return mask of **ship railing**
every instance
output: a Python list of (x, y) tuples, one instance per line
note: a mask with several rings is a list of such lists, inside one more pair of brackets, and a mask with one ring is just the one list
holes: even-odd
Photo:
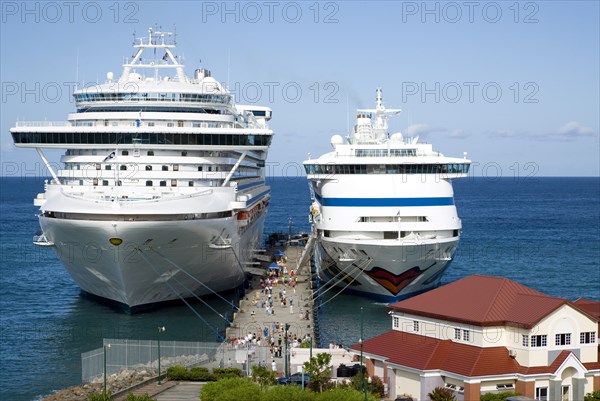
[(71, 123), (67, 121), (17, 121), (16, 123), (16, 127), (64, 127), (71, 126)]

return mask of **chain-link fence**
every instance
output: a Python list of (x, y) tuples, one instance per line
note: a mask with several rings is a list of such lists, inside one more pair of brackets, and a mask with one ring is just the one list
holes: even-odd
[(163, 374), (169, 366), (180, 365), (188, 367), (193, 366), (222, 367), (240, 367), (244, 373), (249, 373), (251, 365), (267, 364), (270, 357), (269, 348), (252, 344), (237, 348), (225, 343), (212, 343), (173, 341), (160, 341), (160, 350), (158, 340), (103, 339), (103, 347), (82, 354), (82, 383), (91, 382), (94, 378), (102, 377), (105, 372), (109, 375), (127, 370), (136, 371), (153, 371), (158, 369), (158, 362), (160, 353), (160, 364)]

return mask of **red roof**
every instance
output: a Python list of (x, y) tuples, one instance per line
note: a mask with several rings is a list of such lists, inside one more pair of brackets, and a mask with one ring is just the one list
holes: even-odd
[[(479, 326), (492, 326), (510, 324), (515, 324), (527, 328), (531, 328), (543, 318), (561, 306), (566, 304), (575, 305), (571, 302), (562, 298), (552, 297), (505, 278), (473, 275), (389, 306), (394, 311)], [(598, 321), (598, 316), (592, 314), (596, 318)]]
[[(455, 342), (448, 340), (443, 340), (395, 330), (391, 331), (365, 341), (363, 345), (363, 352), (378, 359), (384, 359), (386, 363), (408, 367), (424, 371), (431, 370), (441, 370), (471, 377), (510, 374), (554, 374), (560, 366), (571, 353), (567, 350), (562, 351), (549, 366), (539, 366), (529, 367), (521, 366), (514, 358), (510, 357), (507, 347), (488, 347), (484, 348)], [(360, 353), (360, 344), (354, 344), (349, 348)], [(596, 368), (597, 363), (584, 364), (587, 369)]]
[(574, 303), (577, 307), (592, 316), (599, 320), (600, 320), (600, 302), (586, 299), (584, 298), (578, 298)]
[[(507, 347), (498, 347), (482, 348), (454, 342), (450, 340), (441, 340), (410, 333), (393, 330), (374, 338), (367, 340), (363, 343), (363, 351), (368, 354), (375, 355), (385, 359), (387, 363), (410, 367), (421, 370), (443, 370), (467, 376), (480, 376), (513, 373), (519, 372), (521, 368), (514, 358), (510, 358)], [(360, 343), (349, 347), (355, 351), (360, 351)]]

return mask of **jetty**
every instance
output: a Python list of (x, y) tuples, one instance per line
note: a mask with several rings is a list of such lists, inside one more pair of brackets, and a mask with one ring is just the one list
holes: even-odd
[(257, 345), (262, 349), (269, 349), (259, 355), (249, 354), (241, 366), (234, 361), (226, 361), (228, 365), (241, 367), (249, 372), (248, 366), (259, 364), (271, 368), (274, 360), (278, 375), (293, 374), (289, 360), (285, 358), (286, 352), (293, 344), (303, 343), (319, 348), (319, 334), (315, 327), (315, 315), (313, 307), (313, 278), (311, 273), (310, 256), (312, 245), (312, 237), (308, 235), (289, 235), (287, 239), (273, 240), (261, 259), (260, 266), (247, 270), (250, 275), (249, 286), (240, 302), (230, 325), (226, 330), (226, 340), (222, 346), (229, 348), (233, 347), (243, 351), (247, 344)]

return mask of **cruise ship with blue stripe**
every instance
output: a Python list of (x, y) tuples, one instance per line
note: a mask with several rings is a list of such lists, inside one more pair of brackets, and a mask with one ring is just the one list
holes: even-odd
[[(260, 246), (271, 191), (265, 184), (265, 162), (273, 134), (268, 125), (272, 112), (269, 107), (237, 105), (232, 94), (205, 69), (196, 69), (192, 78), (186, 75), (183, 60), (175, 54), (175, 34), (150, 28), (147, 36), (134, 38), (133, 55), (124, 62), (121, 76), (115, 79), (112, 72), (107, 73), (106, 82), (77, 89), (73, 93), (76, 109), (64, 122), (18, 122), (11, 132), (16, 148), (36, 148), (52, 178), (33, 202), (41, 208), (38, 216), (42, 233), (34, 238), (34, 244), (53, 247), (70, 274), (85, 293), (123, 305), (132, 312), (166, 301), (190, 298), (229, 290), (244, 284), (246, 266), (250, 264)], [(44, 153), (48, 149), (66, 149), (59, 168), (49, 162)]]
[(421, 143), (418, 137), (409, 138), (399, 133), (388, 133), (388, 118), (401, 112), (397, 109), (386, 109), (383, 103), (381, 89), (376, 90), (376, 109), (361, 109), (357, 111), (357, 122), (346, 141), (338, 134), (331, 138), (332, 152), (304, 162), (313, 202), (310, 208), (310, 217), (316, 241), (314, 255), (319, 278), (328, 285), (387, 302), (393, 302), (436, 287), (454, 257), (461, 235), (461, 224), (454, 202), (452, 180), (467, 176), (470, 165), (465, 153), (463, 158), (447, 157), (433, 149), (431, 144)]

